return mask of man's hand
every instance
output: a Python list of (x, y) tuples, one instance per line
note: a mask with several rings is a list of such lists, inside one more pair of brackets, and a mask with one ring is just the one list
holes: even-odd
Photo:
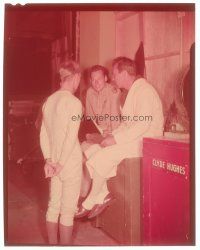
[(103, 132), (102, 136), (105, 138), (110, 135), (111, 135), (112, 131), (107, 129), (105, 130), (103, 130)]
[(113, 136), (111, 135), (108, 136), (102, 141), (100, 145), (103, 147), (110, 146), (116, 144), (116, 142)]

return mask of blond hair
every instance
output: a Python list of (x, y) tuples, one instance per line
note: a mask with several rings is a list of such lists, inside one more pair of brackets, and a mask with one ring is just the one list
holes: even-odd
[(61, 80), (61, 81), (65, 81), (66, 78), (77, 73), (80, 73), (80, 67), (78, 63), (72, 60), (67, 60), (69, 61), (64, 61), (60, 64), (59, 71), (60, 76)]

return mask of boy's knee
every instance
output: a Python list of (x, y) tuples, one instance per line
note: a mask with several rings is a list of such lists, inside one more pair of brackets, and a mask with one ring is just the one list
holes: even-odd
[(73, 224), (74, 217), (75, 213), (75, 209), (69, 208), (63, 208), (61, 211), (60, 219), (60, 223), (66, 226), (72, 226)]
[(55, 210), (51, 208), (48, 208), (46, 215), (46, 221), (53, 222), (55, 222), (55, 224), (58, 220), (59, 214), (59, 210)]
[(73, 226), (74, 215), (70, 216), (72, 215), (61, 215), (60, 219), (60, 223), (65, 226)]

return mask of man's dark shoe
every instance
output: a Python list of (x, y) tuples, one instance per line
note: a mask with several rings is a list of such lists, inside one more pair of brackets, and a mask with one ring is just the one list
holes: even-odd
[(78, 210), (75, 214), (74, 218), (77, 219), (83, 218), (84, 217), (88, 215), (91, 211), (92, 210), (88, 210), (86, 209), (81, 205)]
[(97, 204), (93, 207), (91, 211), (88, 215), (88, 219), (91, 219), (102, 213), (115, 199), (112, 197), (110, 193), (104, 198), (104, 200), (102, 204)]

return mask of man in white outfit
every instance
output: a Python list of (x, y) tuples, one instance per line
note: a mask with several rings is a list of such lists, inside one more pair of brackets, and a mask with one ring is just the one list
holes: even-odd
[(45, 176), (51, 178), (50, 183), (50, 194), (46, 219), (48, 238), (50, 244), (57, 244), (58, 222), (59, 221), (60, 244), (65, 245), (71, 244), (71, 239), (74, 215), (77, 208), (77, 204), (80, 190), (82, 171), (82, 154), (78, 138), (78, 132), (80, 123), (80, 119), (73, 119), (74, 116), (78, 117), (82, 115), (82, 106), (80, 101), (73, 95), (79, 86), (80, 76), (79, 66), (74, 61), (69, 61), (62, 64), (59, 71), (61, 79), (60, 89), (47, 98), (47, 99), (43, 106), (43, 117), (40, 135), (40, 143), (43, 154), (46, 161), (44, 168)]
[[(164, 121), (161, 101), (156, 91), (151, 84), (150, 84), (143, 78), (136, 75), (136, 65), (131, 59), (124, 57), (118, 57), (113, 62), (113, 79), (118, 87), (128, 90), (128, 94), (125, 101), (122, 111), (121, 122), (120, 126), (104, 139), (99, 147), (99, 149), (91, 155), (86, 164), (93, 180), (91, 191), (80, 207), (75, 217), (80, 218), (87, 215), (89, 218), (93, 218), (104, 210), (108, 205), (112, 199), (112, 197), (109, 192), (106, 185), (108, 177), (109, 178), (116, 175), (117, 166), (124, 158), (141, 157), (142, 155), (142, 143), (143, 137), (147, 137), (162, 136), (163, 132), (163, 123)], [(98, 197), (102, 197), (101, 203), (99, 202), (100, 198)]]

